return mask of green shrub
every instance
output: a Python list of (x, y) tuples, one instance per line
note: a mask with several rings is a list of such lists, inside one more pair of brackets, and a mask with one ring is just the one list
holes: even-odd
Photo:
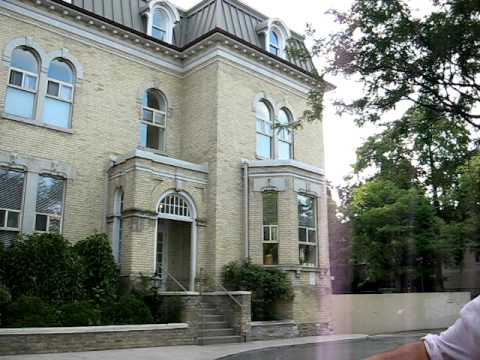
[(113, 256), (111, 247), (106, 234), (96, 234), (77, 243), (74, 248), (80, 258), (83, 267), (86, 271), (83, 277), (82, 287), (85, 289), (87, 297), (94, 300), (99, 303), (104, 302), (110, 302), (116, 297), (119, 286), (119, 272)]
[(4, 258), (4, 282), (11, 292), (14, 299), (24, 295), (39, 297), (49, 303), (59, 303), (73, 301), (82, 298), (84, 293), (82, 287), (84, 270), (78, 257), (68, 242), (61, 235), (53, 234), (36, 234), (14, 241), (11, 247), (7, 248)]
[(233, 262), (225, 266), (223, 273), (223, 282), (225, 287), (230, 290), (235, 291), (243, 290), (252, 292), (252, 318), (256, 321), (278, 320), (278, 316), (275, 312), (275, 305), (279, 302), (287, 302), (293, 299), (293, 291), (292, 286), (287, 276), (287, 274), (276, 269), (268, 269), (261, 266), (252, 264), (248, 262), (241, 263), (237, 262)]
[(2, 318), (4, 313), (7, 306), (11, 301), (11, 295), (7, 288), (0, 287), (0, 326), (1, 326), (3, 322)]
[(59, 326), (59, 324), (56, 311), (49, 305), (40, 298), (28, 296), (22, 296), (7, 306), (4, 316), (4, 326), (12, 328), (33, 327), (48, 327)]
[(183, 306), (181, 301), (178, 297), (172, 296), (163, 296), (153, 293), (144, 297), (144, 301), (150, 310), (153, 318), (154, 323), (158, 324), (162, 324), (177, 323), (181, 322), (181, 317)]
[(117, 302), (106, 304), (103, 309), (103, 322), (107, 324), (124, 325), (153, 324), (153, 318), (150, 310), (143, 300), (139, 297), (135, 295), (127, 295), (121, 297)]
[(79, 302), (74, 302), (62, 305), (59, 309), (60, 315), (60, 319), (61, 325), (66, 327), (85, 326), (96, 326), (101, 325), (101, 313), (99, 309), (95, 304), (90, 301), (81, 301)]

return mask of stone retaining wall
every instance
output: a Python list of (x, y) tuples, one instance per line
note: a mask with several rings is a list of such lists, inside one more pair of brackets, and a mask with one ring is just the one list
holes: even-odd
[(86, 351), (131, 348), (152, 347), (180, 345), (190, 345), (195, 343), (195, 337), (188, 324), (179, 324), (128, 326), (111, 326), (64, 328), (40, 328), (18, 329), (0, 329), (0, 355), (64, 352)]
[(250, 335), (248, 339), (250, 341), (265, 340), (285, 338), (293, 338), (299, 336), (299, 331), (296, 323), (292, 320), (287, 320), (285, 321), (276, 321), (254, 322), (251, 323), (251, 330)]

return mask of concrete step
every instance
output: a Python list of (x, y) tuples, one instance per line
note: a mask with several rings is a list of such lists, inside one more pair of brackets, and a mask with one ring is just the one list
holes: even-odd
[(242, 341), (242, 337), (233, 335), (231, 336), (225, 336), (205, 337), (201, 337), (198, 339), (200, 345), (224, 344), (231, 343), (241, 343)]
[(203, 314), (202, 319), (203, 317), (203, 321), (208, 322), (220, 322), (225, 320), (224, 316), (223, 315), (213, 314)]
[(203, 325), (203, 329), (222, 329), (229, 328), (229, 326), (227, 322), (225, 321), (216, 321), (214, 322), (204, 322)]
[(228, 336), (232, 336), (235, 335), (234, 330), (235, 329), (229, 328), (225, 328), (223, 329), (206, 329), (202, 330), (202, 334), (203, 336), (208, 338), (209, 337)]

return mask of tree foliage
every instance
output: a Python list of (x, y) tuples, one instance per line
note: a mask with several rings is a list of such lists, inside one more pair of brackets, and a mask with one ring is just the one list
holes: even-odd
[(438, 246), (438, 226), (433, 208), (421, 190), (413, 187), (409, 189), (401, 189), (391, 181), (377, 179), (366, 183), (355, 190), (350, 214), (353, 226), (353, 253), (355, 261), (360, 264), (367, 264), (368, 280), (373, 281), (383, 281), (386, 285), (393, 284), (398, 280), (402, 289), (407, 289), (409, 281), (419, 282), (422, 289), (433, 278), (434, 268)]
[(317, 39), (312, 53), (330, 58), (328, 71), (334, 74), (354, 75), (364, 84), (364, 95), (352, 102), (339, 104), (342, 110), (356, 113), (360, 124), (367, 122), (377, 122), (383, 113), (394, 109), (400, 102), (405, 100), (440, 114), (447, 114), (447, 120), (459, 123), (468, 123), (480, 129), (480, 114), (475, 106), (480, 101), (480, 85), (478, 76), (480, 69), (480, 2), (476, 0), (422, 0), (422, 6), (429, 2), (433, 10), (427, 15), (419, 15), (405, 0), (355, 0), (350, 10), (346, 12), (331, 11), (342, 29), (326, 39)]

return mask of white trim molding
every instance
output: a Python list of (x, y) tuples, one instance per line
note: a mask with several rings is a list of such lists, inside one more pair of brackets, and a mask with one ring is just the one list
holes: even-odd
[(138, 149), (124, 156), (116, 157), (118, 158), (113, 159), (113, 163), (112, 167), (125, 162), (129, 160), (134, 158), (138, 158), (150, 160), (154, 162), (162, 164), (185, 169), (202, 173), (208, 174), (208, 164), (198, 164), (192, 163), (185, 161), (176, 159), (150, 152)]
[(319, 167), (301, 162), (296, 160), (243, 160), (242, 163), (246, 163), (251, 168), (270, 168), (291, 167), (296, 168), (302, 170), (322, 176), (326, 175), (325, 174), (324, 170)]

